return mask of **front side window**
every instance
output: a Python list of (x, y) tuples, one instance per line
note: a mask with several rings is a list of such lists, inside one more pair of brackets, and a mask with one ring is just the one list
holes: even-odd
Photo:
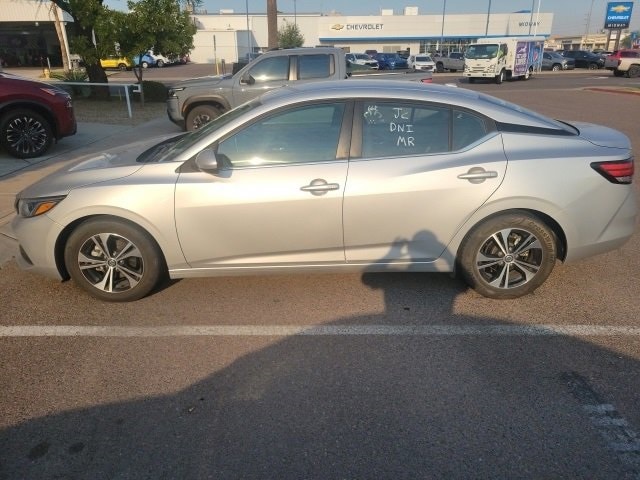
[(345, 107), (345, 103), (322, 103), (324, 104), (302, 105), (287, 109), (268, 116), (242, 129), (224, 140), (218, 145), (217, 154), (225, 164), (233, 168), (255, 167), (299, 163), (319, 162), (335, 160)]
[(333, 63), (333, 55), (323, 54), (317, 55), (302, 55), (298, 57), (299, 73), (299, 80), (317, 78), (327, 78), (334, 72)]
[(249, 74), (254, 79), (255, 83), (265, 83), (273, 81), (286, 81), (289, 77), (289, 56), (281, 56), (264, 59), (250, 69)]

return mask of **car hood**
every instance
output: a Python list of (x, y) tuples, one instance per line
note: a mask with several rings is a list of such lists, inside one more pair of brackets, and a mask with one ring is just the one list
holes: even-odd
[(175, 87), (180, 87), (182, 88), (198, 86), (212, 86), (217, 84), (225, 80), (232, 78), (232, 74), (225, 74), (216, 76), (212, 75), (210, 76), (198, 77), (184, 80), (175, 84)]
[(619, 131), (600, 125), (583, 122), (571, 122), (570, 124), (579, 130), (581, 139), (583, 138), (593, 144), (604, 147), (623, 149), (631, 150), (631, 143), (628, 137)]
[(21, 191), (18, 195), (19, 198), (33, 198), (51, 196), (67, 195), (73, 189), (89, 185), (113, 180), (131, 175), (144, 166), (144, 163), (137, 160), (141, 153), (169, 138), (176, 137), (175, 133), (119, 146), (109, 150), (88, 154), (80, 157), (70, 164), (59, 170), (45, 177)]

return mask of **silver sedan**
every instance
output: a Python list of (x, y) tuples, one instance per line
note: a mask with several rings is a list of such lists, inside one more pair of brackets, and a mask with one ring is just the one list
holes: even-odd
[(534, 291), (551, 273), (557, 261), (568, 262), (621, 247), (634, 232), (636, 205), (632, 183), (634, 165), (629, 139), (618, 131), (586, 123), (556, 121), (496, 98), (460, 88), (396, 81), (322, 82), (278, 89), (233, 110), (193, 133), (143, 142), (91, 155), (23, 190), (16, 198), (17, 215), (12, 225), (20, 243), (19, 266), (59, 279), (69, 278), (98, 299), (127, 302), (147, 295), (166, 277), (176, 278), (267, 273), (368, 271), (455, 272), (480, 294), (497, 299), (514, 298)]

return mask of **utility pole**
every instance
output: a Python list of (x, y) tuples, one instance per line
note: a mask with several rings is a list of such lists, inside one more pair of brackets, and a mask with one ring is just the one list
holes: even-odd
[(278, 47), (278, 38), (277, 15), (277, 0), (267, 0), (268, 41), (268, 49), (274, 49)]

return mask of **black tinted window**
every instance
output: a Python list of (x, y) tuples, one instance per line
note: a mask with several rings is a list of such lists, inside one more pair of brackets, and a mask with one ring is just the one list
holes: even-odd
[(483, 118), (465, 111), (453, 111), (453, 134), (452, 138), (453, 150), (460, 150), (470, 145), (485, 136), (487, 132), (486, 124)]
[(249, 74), (252, 76), (256, 83), (263, 83), (273, 81), (289, 80), (289, 56), (281, 56), (264, 59), (251, 68)]
[(333, 67), (333, 56), (326, 54), (320, 54), (318, 55), (303, 55), (298, 57), (299, 73), (299, 79), (324, 78), (331, 76), (334, 70)]

